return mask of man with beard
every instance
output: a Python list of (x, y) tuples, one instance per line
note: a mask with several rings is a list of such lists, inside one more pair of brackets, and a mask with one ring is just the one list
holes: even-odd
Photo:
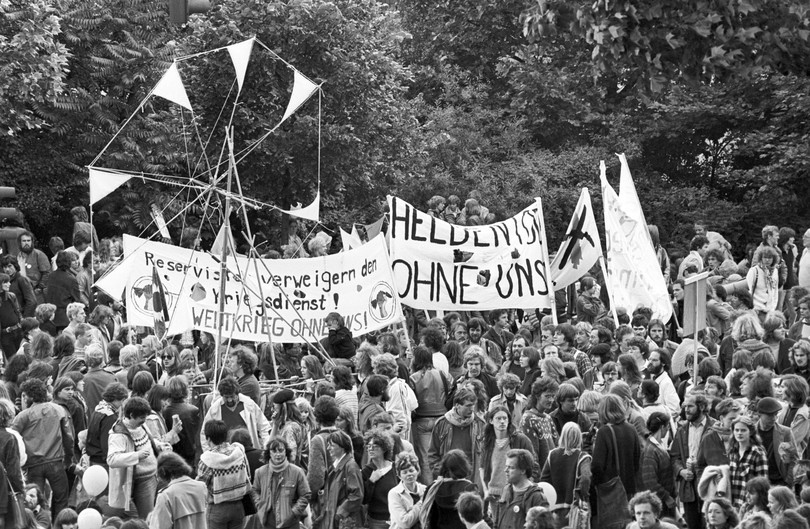
[(483, 383), (487, 396), (487, 402), (491, 399), (499, 394), (497, 383), (494, 377), (485, 371), (486, 360), (483, 352), (480, 347), (474, 346), (469, 348), (464, 354), (463, 363), (466, 373), (455, 380), (453, 386), (444, 403), (446, 408), (451, 408), (454, 401), (454, 394), (464, 383), (467, 379), (476, 379)]
[(461, 343), (463, 353), (471, 346), (478, 346), (482, 348), (484, 352), (496, 365), (500, 366), (503, 361), (502, 352), (498, 345), (483, 336), (489, 330), (486, 322), (480, 318), (471, 318), (468, 322), (468, 340)]
[(680, 410), (680, 400), (673, 382), (669, 374), (671, 360), (668, 351), (658, 349), (650, 351), (645, 371), (649, 379), (655, 381), (659, 386), (660, 403), (664, 405), (672, 415), (677, 415)]
[(515, 335), (508, 331), (510, 324), (508, 311), (504, 309), (497, 309), (490, 312), (489, 316), (491, 325), (490, 329), (482, 336), (497, 345), (501, 352), (505, 351), (508, 343), (512, 341)]
[(539, 461), (545, 462), (550, 451), (557, 447), (559, 437), (553, 421), (548, 412), (552, 411), (559, 388), (559, 384), (555, 380), (548, 377), (542, 377), (533, 383), (527, 409), (524, 413), (520, 426), (520, 431), (529, 438)]
[(670, 449), (670, 454), (678, 488), (678, 496), (684, 506), (684, 514), (688, 527), (692, 529), (698, 529), (703, 527), (702, 510), (703, 503), (697, 492), (697, 486), (701, 477), (698, 472), (697, 459), (700, 445), (704, 437), (710, 433), (715, 422), (712, 418), (707, 415), (708, 401), (705, 395), (701, 392), (695, 392), (688, 395), (685, 399), (683, 407), (686, 419), (680, 422)]
[(757, 411), (759, 415), (757, 426), (757, 431), (768, 458), (768, 478), (772, 486), (783, 485), (792, 488), (794, 479), (793, 474), (794, 465), (798, 458), (798, 449), (791, 428), (777, 423), (777, 415), (782, 412), (782, 405), (778, 400), (772, 397), (764, 397), (757, 404)]
[(24, 231), (19, 235), (18, 242), (20, 250), (17, 259), (19, 271), (20, 275), (27, 278), (30, 282), (37, 300), (36, 305), (44, 303), (44, 290), (47, 283), (47, 279), (51, 271), (51, 265), (46, 255), (41, 250), (34, 248), (34, 239), (33, 234), (29, 231)]

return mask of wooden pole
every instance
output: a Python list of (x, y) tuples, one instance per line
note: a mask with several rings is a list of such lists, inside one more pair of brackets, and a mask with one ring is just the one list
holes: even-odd
[(614, 322), (617, 328), (619, 327), (619, 322), (614, 299), (608, 270), (606, 264), (604, 256), (600, 254), (599, 261), (600, 265), (602, 269), (605, 280), (605, 284), (608, 292), (609, 301), (610, 301), (611, 312), (613, 316)]
[[(224, 326), (225, 296), (228, 272), (227, 267), (228, 245), (224, 244), (221, 254), (220, 263), (220, 276), (219, 317), (219, 323), (217, 331), (217, 339), (215, 349), (214, 382), (214, 388), (215, 392), (221, 374), (221, 370), (219, 365), (222, 348), (222, 330)], [(231, 192), (233, 171), (232, 160), (230, 157), (227, 178), (227, 191), (225, 199), (224, 220), (225, 234), (230, 233)], [(231, 151), (233, 150), (232, 129), (229, 135), (226, 130), (228, 144)]]

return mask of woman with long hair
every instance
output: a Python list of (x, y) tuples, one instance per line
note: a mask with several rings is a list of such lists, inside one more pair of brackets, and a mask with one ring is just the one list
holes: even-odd
[(649, 434), (642, 449), (641, 462), (641, 487), (655, 493), (662, 502), (662, 516), (674, 516), (677, 502), (677, 494), (672, 464), (668, 449), (664, 440), (671, 430), (671, 418), (668, 414), (658, 411), (654, 411), (647, 420), (647, 427)]
[(420, 520), (422, 529), (466, 529), (465, 525), (460, 521), (456, 508), (456, 501), (463, 492), (477, 492), (477, 486), (466, 478), (471, 474), (470, 462), (462, 450), (454, 449), (447, 452), (440, 461), (439, 476), (429, 488), (425, 495)]
[(298, 382), (298, 385), (303, 385), (305, 394), (313, 402), (314, 396), (315, 383), (325, 378), (323, 367), (319, 359), (313, 355), (306, 355), (301, 360), (300, 365), (302, 382)]
[(531, 388), (534, 382), (542, 376), (542, 372), (539, 365), (541, 358), (540, 353), (535, 347), (527, 346), (522, 349), (519, 360), (520, 366), (524, 369), (525, 373), (522, 384), (520, 389), (521, 393), (527, 396), (531, 394)]
[(720, 497), (710, 500), (706, 507), (706, 521), (707, 529), (733, 529), (737, 527), (739, 520), (738, 514), (729, 501), (725, 498)]
[[(165, 385), (168, 379), (182, 374), (178, 348), (174, 345), (170, 344), (164, 348), (160, 354), (162, 362), (163, 371), (158, 381), (159, 384)], [(192, 381), (186, 381), (190, 383)]]
[(749, 270), (746, 276), (749, 291), (753, 299), (753, 309), (762, 323), (768, 313), (777, 309), (779, 294), (779, 267), (780, 257), (776, 249), (766, 245), (762, 245), (759, 250), (759, 262)]
[(414, 412), (412, 427), (414, 448), (420, 461), (425, 462), (420, 479), (427, 486), (432, 480), (432, 474), (427, 464), (428, 458), (428, 451), (432, 437), (433, 429), (437, 420), (444, 415), (447, 411), (443, 404), (447, 398), (452, 387), (452, 380), (448, 374), (435, 368), (433, 364), (432, 353), (425, 347), (420, 345), (413, 349), (410, 381), (417, 399), (418, 405)]
[[(152, 385), (147, 391), (144, 397), (149, 404), (151, 409), (151, 413), (147, 416), (144, 427), (153, 439), (173, 445), (179, 442), (179, 434), (182, 430), (183, 426), (181, 421), (172, 417), (172, 427), (169, 429), (163, 415), (164, 410), (168, 407), (171, 402), (169, 391), (164, 385), (155, 385), (152, 379)], [(147, 371), (136, 374), (136, 379), (148, 380), (147, 376), (151, 378), (151, 374)], [(133, 385), (137, 384), (136, 380)]]
[[(628, 496), (634, 495), (638, 488), (636, 480), (639, 466), (641, 451), (638, 433), (626, 420), (628, 413), (624, 399), (614, 394), (608, 394), (603, 397), (598, 406), (599, 421), (602, 426), (598, 430), (594, 443), (592, 469), (593, 483), (597, 486), (607, 482), (618, 475)], [(618, 468), (615, 466), (618, 455)]]
[(744, 521), (749, 518), (758, 513), (764, 514), (770, 517), (771, 513), (768, 504), (768, 493), (771, 486), (767, 477), (756, 477), (749, 480), (745, 485), (745, 500), (739, 510), (740, 520)]
[(363, 437), (358, 433), (357, 428), (352, 421), (354, 416), (349, 408), (344, 407), (340, 407), (338, 416), (335, 422), (336, 429), (347, 434), (352, 443), (352, 455), (359, 467), (365, 460)]
[(630, 388), (632, 394), (637, 395), (639, 387), (643, 377), (642, 376), (635, 358), (631, 353), (620, 354), (617, 360), (619, 375), (620, 379), (626, 383)]
[(627, 411), (627, 419), (629, 424), (631, 424), (638, 434), (640, 440), (645, 439), (648, 433), (645, 417), (642, 410), (634, 398), (631, 389), (625, 382), (620, 380), (611, 385), (609, 393), (620, 397), (624, 403)]
[(763, 328), (765, 332), (763, 340), (769, 347), (775, 366), (774, 370), (776, 374), (781, 374), (791, 366), (790, 357), (790, 351), (795, 342), (791, 339), (787, 337), (787, 321), (782, 312), (776, 311), (770, 311), (765, 317), (763, 323)]
[(20, 305), (18, 300), (14, 293), (10, 292), (11, 284), (11, 279), (6, 273), (0, 273), (0, 345), (6, 361), (15, 355), (21, 344), (23, 337), (20, 323), (22, 319), (22, 314)]
[(741, 415), (732, 424), (732, 436), (729, 446), (729, 457), (730, 463), (729, 467), (731, 484), (731, 500), (735, 509), (739, 510), (745, 499), (745, 484), (750, 480), (756, 477), (768, 477), (768, 465), (767, 456), (757, 433), (756, 424), (747, 416)]
[[(482, 449), (482, 459), (484, 467), (478, 470), (482, 473), (482, 483), (486, 483), (489, 494), (488, 498), (493, 511), (497, 510), (498, 500), (507, 483), (505, 469), (507, 454), (511, 449), (524, 449), (534, 453), (532, 445), (529, 439), (517, 430), (517, 426), (512, 421), (512, 416), (506, 406), (498, 406), (489, 410), (485, 416), (486, 425), (484, 431)], [(535, 461), (534, 476), (539, 475), (539, 467)], [(497, 513), (494, 512), (493, 519), (498, 520)]]
[(582, 450), (582, 432), (577, 423), (573, 422), (564, 423), (559, 440), (559, 446), (551, 451), (545, 463), (539, 481), (551, 483), (557, 494), (557, 505), (561, 516), (567, 516), (567, 510), (574, 501), (574, 492), (579, 490), (579, 498), (588, 501), (591, 481), (591, 455)]
[(559, 384), (566, 382), (568, 378), (566, 375), (565, 365), (561, 359), (557, 357), (548, 357), (541, 361), (541, 370), (544, 376), (554, 379)]
[(309, 439), (308, 430), (299, 408), (296, 404), (293, 390), (283, 389), (273, 395), (272, 400), (271, 437), (279, 437), (285, 440), (290, 453), (290, 461), (295, 465), (305, 470), (308, 465)]
[(454, 380), (464, 375), (464, 352), (460, 343), (453, 340), (446, 342), (444, 352), (448, 360), (449, 369), (451, 378)]
[(772, 516), (773, 526), (777, 527), (780, 520), (785, 511), (791, 509), (796, 509), (799, 505), (794, 493), (789, 487), (783, 486), (777, 486), (769, 489), (768, 494), (768, 507)]
[(380, 429), (372, 429), (365, 433), (365, 445), (368, 462), (362, 470), (364, 497), (363, 503), (367, 505), (368, 523), (368, 529), (388, 529), (390, 514), (388, 504), (388, 493), (397, 485), (397, 476), (393, 467), (393, 440), (388, 433)]

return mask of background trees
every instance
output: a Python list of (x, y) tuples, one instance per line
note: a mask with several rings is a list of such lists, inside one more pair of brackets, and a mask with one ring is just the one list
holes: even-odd
[[(626, 152), (647, 214), (674, 248), (686, 245), (694, 219), (704, 220), (731, 240), (740, 252), (766, 222), (803, 229), (808, 226), (808, 122), (808, 9), (798, 0), (724, 0), (713, 2), (597, 2), (494, 0), (445, 1), (399, 0), (389, 5), (370, 0), (223, 1), (182, 28), (169, 27), (165, 5), (144, 0), (67, 1), (59, 12), (46, 0), (21, 4), (0, 0), (0, 67), (1, 123), (0, 179), (18, 187), (19, 206), (40, 237), (60, 232), (70, 206), (88, 201), (85, 168), (141, 102), (174, 57), (223, 46), (255, 36), (306, 75), (323, 84), (321, 174), (322, 218), (330, 228), (378, 219), (385, 194), (394, 193), (419, 205), (434, 194), (466, 196), (472, 188), (482, 191), (486, 205), (501, 218), (525, 207), (534, 195), (544, 197), (551, 242), (561, 236), (581, 186), (587, 185), (598, 204), (598, 161), (605, 158), (613, 175), (618, 167), (614, 152)], [(213, 124), (233, 85), (232, 67), (225, 52), (180, 65), (196, 112), (194, 118), (163, 101), (149, 99), (98, 164), (164, 174), (210, 177), (202, 160), (217, 160), (225, 131)], [(312, 100), (239, 165), (245, 193), (283, 208), (313, 199), (317, 184), (317, 101)], [(291, 88), (292, 71), (258, 45), (254, 51), (235, 120), (235, 143), (244, 146), (277, 124)], [(144, 230), (152, 202), (177, 213), (195, 197), (166, 186), (134, 180), (94, 209), (101, 234)], [(219, 221), (201, 222), (209, 212), (195, 202), (182, 222), (169, 225), (175, 236), (188, 224), (201, 225), (208, 237)], [(249, 213), (254, 226), (274, 241), (282, 217), (267, 210)], [(210, 143), (188, 142), (190, 127), (214, 131)]]

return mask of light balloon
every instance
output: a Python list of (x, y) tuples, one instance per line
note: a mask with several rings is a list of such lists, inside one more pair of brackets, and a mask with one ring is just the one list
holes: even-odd
[(557, 495), (556, 491), (550, 483), (544, 482), (537, 483), (543, 491), (543, 493), (548, 502), (550, 507), (553, 507), (557, 502)]
[(78, 529), (100, 529), (103, 522), (101, 512), (91, 508), (85, 508), (78, 516)]
[(92, 465), (84, 473), (82, 479), (82, 483), (87, 494), (94, 497), (102, 493), (106, 488), (108, 484), (108, 473), (101, 465)]

